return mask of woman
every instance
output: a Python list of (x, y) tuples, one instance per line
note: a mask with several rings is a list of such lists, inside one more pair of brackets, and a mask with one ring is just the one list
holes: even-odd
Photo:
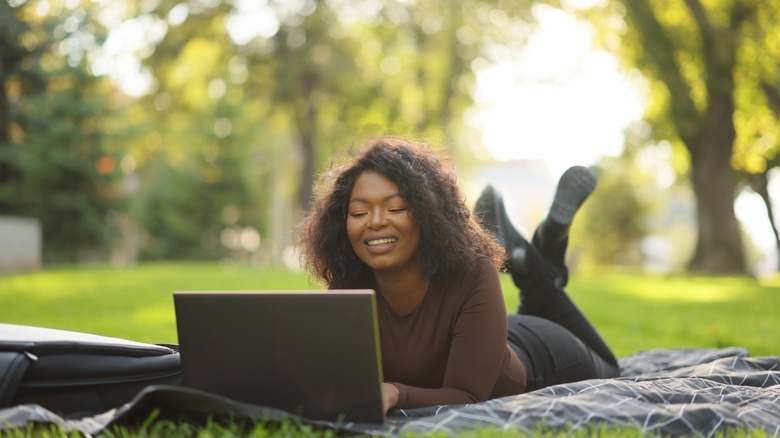
[[(385, 409), (422, 407), (431, 405), (472, 403), (507, 395), (518, 394), (565, 380), (615, 376), (618, 367), (610, 351), (596, 351), (604, 344), (560, 287), (563, 270), (549, 262), (508, 223), (499, 194), (489, 189), (481, 196), (477, 207), (503, 247), (471, 217), (449, 158), (424, 144), (417, 144), (401, 138), (390, 137), (373, 141), (348, 163), (325, 174), (315, 189), (316, 198), (302, 224), (298, 245), (308, 270), (332, 289), (374, 289), (376, 293), (384, 378), (382, 386)], [(522, 289), (521, 315), (507, 315), (497, 269), (510, 255), (508, 267), (515, 281)], [(559, 251), (560, 240), (547, 235), (548, 247)], [(572, 333), (558, 323), (574, 325)], [(565, 226), (554, 229), (559, 234), (568, 230)], [(594, 339), (598, 341), (595, 349), (587, 344)]]

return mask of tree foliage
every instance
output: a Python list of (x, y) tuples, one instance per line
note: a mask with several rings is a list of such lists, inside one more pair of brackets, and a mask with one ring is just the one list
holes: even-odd
[[(241, 5), (225, 2), (202, 4), (161, 1), (152, 9), (128, 11), (129, 16), (140, 17), (167, 29), (143, 60), (154, 81), (147, 95), (140, 98), (154, 115), (141, 121), (150, 133), (138, 138), (132, 152), (143, 187), (165, 180), (140, 198), (151, 201), (134, 210), (147, 232), (147, 256), (166, 258), (199, 253), (205, 242), (214, 242), (220, 230), (228, 226), (219, 212), (240, 210), (238, 226), (253, 226), (274, 242), (283, 242), (298, 214), (308, 204), (315, 175), (328, 167), (334, 155), (341, 154), (363, 137), (392, 133), (417, 136), (450, 146), (457, 144), (462, 114), (471, 103), (474, 61), (489, 57), (496, 42), (522, 39), (518, 27), (528, 10), (527, 0), (469, 1), (455, 7), (434, 1), (404, 2), (269, 1), (251, 10), (241, 10)], [(215, 157), (242, 157), (229, 166)], [(238, 176), (231, 184), (225, 180), (231, 173)], [(216, 132), (228, 124), (229, 131)]]
[(585, 205), (580, 219), (576, 225), (576, 235), (581, 237), (571, 245), (574, 250), (580, 249), (575, 256), (599, 265), (641, 266), (644, 256), (641, 250), (641, 243), (647, 232), (646, 218), (650, 208), (649, 203), (640, 196), (641, 189), (648, 185), (641, 180), (647, 177), (637, 171), (635, 163), (628, 158), (605, 158), (600, 164), (598, 188)]
[(47, 248), (44, 258), (49, 261), (76, 261), (92, 258), (105, 258), (111, 239), (110, 213), (120, 191), (115, 184), (116, 159), (111, 148), (111, 112), (108, 101), (110, 89), (105, 80), (88, 73), (85, 52), (86, 47), (100, 33), (91, 22), (86, 9), (60, 9), (40, 18), (29, 5), (12, 8), (5, 2), (0, 8), (0, 19), (9, 26), (3, 26), (2, 53), (4, 63), (0, 120), (3, 135), (0, 139), (0, 209), (1, 214), (33, 216), (41, 221)]
[[(737, 165), (742, 171), (748, 187), (760, 196), (766, 208), (769, 223), (774, 236), (775, 246), (780, 254), (780, 232), (774, 216), (774, 204), (769, 191), (769, 175), (780, 166), (780, 103), (780, 72), (777, 67), (780, 62), (780, 40), (774, 35), (763, 35), (772, 41), (768, 46), (776, 51), (767, 51), (770, 56), (754, 56), (752, 68), (746, 69), (745, 74), (753, 79), (752, 83), (755, 87), (746, 87), (740, 97), (745, 100), (744, 108), (755, 110), (755, 115), (746, 110), (739, 113), (736, 124), (745, 128), (740, 131), (745, 133), (738, 144), (738, 149), (742, 152), (735, 161)], [(774, 16), (780, 19), (780, 6), (773, 10)], [(752, 55), (758, 55), (753, 47)]]
[(0, 213), (36, 216), (44, 220), (44, 251), (50, 259), (71, 260), (104, 256), (111, 248), (124, 254), (121, 259), (211, 258), (229, 255), (242, 248), (234, 237), (260, 232), (272, 259), (279, 259), (299, 212), (307, 207), (315, 174), (325, 171), (335, 155), (347, 152), (355, 140), (383, 134), (411, 135), (450, 147), (456, 155), (465, 156), (462, 114), (472, 103), (475, 67), (487, 64), (502, 45), (521, 44), (528, 32), (531, 0), (468, 0), (455, 4), (431, 1), (317, 0), (249, 2), (225, 1), (79, 2), (14, 0), (0, 3)]

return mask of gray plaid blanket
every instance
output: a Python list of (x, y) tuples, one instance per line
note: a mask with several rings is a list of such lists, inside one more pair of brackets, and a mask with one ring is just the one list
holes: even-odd
[(176, 387), (149, 388), (126, 406), (94, 417), (66, 420), (38, 406), (26, 405), (0, 410), (0, 428), (21, 427), (30, 422), (57, 424), (66, 429), (94, 435), (113, 424), (128, 424), (145, 419), (152, 412), (187, 418), (226, 417), (251, 420), (278, 421), (290, 418), (319, 427), (343, 432), (380, 436), (428, 435), (437, 432), (449, 435), (476, 429), (508, 430), (531, 433), (540, 430), (554, 430), (567, 433), (590, 428), (630, 428), (647, 434), (677, 436), (711, 436), (735, 427), (763, 431), (769, 436), (780, 437), (780, 362), (777, 357), (751, 357), (745, 349), (734, 347), (719, 349), (659, 349), (640, 352), (621, 359), (621, 378), (593, 380), (553, 386), (529, 393), (496, 399), (476, 404), (393, 411), (386, 425), (339, 424), (311, 421), (274, 409), (237, 403), (204, 393), (195, 393)]
[(681, 436), (709, 436), (733, 427), (764, 430), (770, 436), (780, 436), (780, 362), (777, 357), (752, 357), (743, 348), (663, 350), (644, 351), (621, 359), (621, 378), (583, 381), (549, 387), (523, 395), (506, 397), (472, 405), (457, 407), (440, 407), (436, 413), (413, 412), (425, 416), (408, 419), (397, 427), (399, 433), (428, 433), (432, 431), (451, 433), (481, 427), (528, 432), (550, 428), (570, 433), (587, 427), (632, 428), (650, 434)]

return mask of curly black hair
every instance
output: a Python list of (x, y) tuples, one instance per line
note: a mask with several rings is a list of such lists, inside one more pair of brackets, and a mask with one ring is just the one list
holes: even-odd
[(478, 257), (488, 257), (498, 266), (502, 266), (506, 256), (504, 250), (470, 215), (449, 156), (425, 143), (414, 142), (398, 137), (383, 137), (372, 140), (345, 164), (331, 169), (322, 175), (315, 186), (315, 198), (300, 226), (297, 245), (303, 264), (311, 274), (323, 281), (332, 289), (373, 288), (374, 280), (372, 269), (359, 259), (351, 246), (346, 227), (349, 200), (355, 182), (359, 176), (368, 171), (377, 172), (393, 181), (409, 204), (413, 219), (420, 228), (421, 240), (417, 256), (423, 267), (423, 273), (433, 281), (443, 281), (468, 268)]

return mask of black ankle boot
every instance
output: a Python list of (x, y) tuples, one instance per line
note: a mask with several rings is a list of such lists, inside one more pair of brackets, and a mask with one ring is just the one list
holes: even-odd
[(559, 180), (553, 201), (547, 216), (537, 228), (533, 236), (532, 243), (549, 262), (562, 273), (563, 280), (562, 285), (566, 285), (568, 278), (568, 270), (565, 264), (565, 255), (568, 244), (569, 229), (575, 215), (581, 205), (594, 190), (597, 183), (597, 176), (592, 170), (582, 166), (575, 166), (566, 170)]
[(512, 226), (505, 209), (501, 195), (491, 186), (487, 186), (483, 191), (475, 204), (474, 211), (475, 215), (504, 248), (508, 256), (507, 267), (515, 285), (520, 289), (520, 300), (519, 313), (535, 315), (542, 314), (547, 304), (554, 295), (562, 292), (564, 279), (559, 271), (532, 245)]
[(512, 224), (504, 206), (504, 201), (499, 192), (489, 184), (478, 197), (474, 209), (474, 214), (481, 222), (485, 228), (505, 250), (508, 258), (506, 267), (511, 271), (523, 272), (527, 269), (525, 261), (528, 251), (529, 243)]
[(525, 271), (524, 263), (528, 249), (529, 243), (514, 227), (509, 219), (504, 206), (501, 194), (488, 184), (483, 190), (475, 204), (474, 214), (482, 224), (504, 248), (508, 257), (507, 266), (509, 270)]
[(548, 219), (556, 223), (566, 225), (571, 224), (574, 216), (587, 197), (595, 190), (597, 183), (597, 176), (594, 171), (586, 167), (580, 166), (572, 166), (564, 172), (559, 180), (553, 202), (548, 213)]

